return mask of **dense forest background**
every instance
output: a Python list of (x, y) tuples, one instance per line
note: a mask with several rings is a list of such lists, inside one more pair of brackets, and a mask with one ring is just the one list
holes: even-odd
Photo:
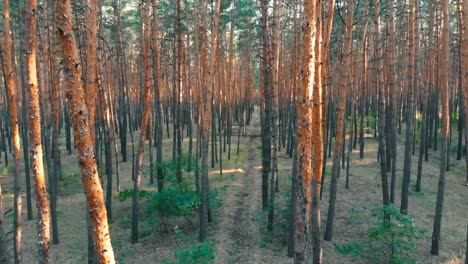
[(2, 0), (0, 22), (0, 158), (0, 263), (388, 263), (467, 263), (468, 243), (468, 80), (468, 2), (461, 0), (257, 0), (49, 0)]

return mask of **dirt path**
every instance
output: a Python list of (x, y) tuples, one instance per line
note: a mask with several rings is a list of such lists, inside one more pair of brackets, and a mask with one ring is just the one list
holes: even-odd
[[(251, 124), (247, 130), (246, 136), (242, 136), (243, 146), (248, 147), (248, 161), (243, 168), (244, 172), (240, 174), (227, 190), (224, 196), (224, 202), (219, 215), (219, 228), (216, 235), (216, 239), (217, 255), (215, 263), (261, 263), (261, 255), (259, 246), (260, 236), (258, 227), (259, 223), (254, 222), (254, 216), (259, 213), (261, 206), (261, 177), (259, 169), (260, 159), (260, 154), (257, 149), (260, 132), (258, 130), (260, 124)], [(258, 118), (254, 118), (254, 122), (258, 122)]]

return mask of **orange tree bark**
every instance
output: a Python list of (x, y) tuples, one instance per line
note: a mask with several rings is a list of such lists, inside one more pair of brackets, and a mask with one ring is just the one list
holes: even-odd
[(321, 9), (323, 1), (319, 0), (316, 5), (316, 27), (315, 50), (315, 67), (313, 91), (312, 110), (313, 115), (312, 132), (313, 163), (312, 186), (311, 224), (311, 230), (312, 250), (313, 256), (312, 263), (317, 264), (322, 263), (322, 254), (320, 228), (320, 202), (321, 176), (323, 172), (323, 156), (324, 152), (323, 137), (323, 116), (322, 111), (323, 97), (322, 74), (323, 65), (320, 60), (322, 49), (322, 34), (323, 26)]
[[(158, 40), (159, 36), (157, 6), (157, 0), (152, 0), (153, 13), (152, 28), (152, 40), (153, 66), (153, 85), (155, 93), (155, 104), (156, 112), (155, 110), (156, 128), (155, 126), (156, 131), (155, 136), (157, 152), (156, 158), (157, 164), (162, 164), (163, 160), (162, 147), (162, 141), (163, 133), (162, 129), (163, 123), (161, 109), (161, 94), (162, 84), (160, 72), (160, 57), (159, 42)], [(162, 191), (164, 184), (164, 174), (162, 166), (157, 166), (157, 176), (158, 192)]]
[(97, 37), (99, 28), (99, 20), (98, 16), (99, 6), (100, 5), (99, 0), (86, 0), (85, 17), (85, 24), (87, 27), (86, 34), (87, 40), (86, 63), (85, 84), (84, 88), (86, 92), (85, 97), (89, 115), (89, 130), (94, 144), (95, 130), (95, 122), (96, 96), (98, 88), (98, 58), (97, 60), (98, 52), (98, 44)]
[(441, 228), (443, 205), (444, 201), (445, 181), (445, 177), (447, 161), (447, 149), (449, 129), (449, 17), (448, 4), (449, 0), (441, 0), (442, 18), (441, 50), (440, 57), (440, 78), (441, 94), (442, 116), (441, 136), (440, 153), (440, 171), (438, 185), (438, 189), (432, 237), (431, 254), (435, 255), (439, 255), (439, 247)]
[(41, 120), (39, 94), (39, 88), (38, 84), (36, 63), (37, 59), (36, 50), (37, 42), (36, 38), (37, 34), (37, 16), (36, 12), (37, 8), (37, 0), (28, 0), (26, 15), (27, 23), (27, 43), (28, 49), (27, 58), (27, 83), (29, 99), (29, 120), (30, 148), (32, 171), (35, 182), (36, 201), (38, 212), (38, 219), (37, 223), (38, 235), (38, 263), (49, 263), (50, 234), (50, 210), (45, 179), (43, 159), (43, 151), (41, 139)]
[(134, 182), (134, 189), (132, 199), (132, 218), (131, 239), (132, 243), (138, 243), (138, 214), (139, 210), (138, 205), (141, 176), (141, 171), (144, 154), (144, 145), (146, 138), (146, 134), (147, 128), (150, 118), (151, 90), (150, 92), (151, 85), (150, 62), (150, 40), (151, 36), (150, 21), (150, 14), (151, 3), (145, 1), (140, 5), (141, 19), (142, 22), (141, 27), (143, 40), (141, 53), (143, 60), (143, 73), (144, 83), (143, 81), (144, 91), (143, 96), (144, 102), (143, 109), (144, 107), (140, 130), (140, 136), (137, 153), (134, 166), (135, 177)]
[(14, 177), (14, 217), (13, 224), (14, 248), (13, 246), (15, 263), (20, 263), (22, 258), (21, 239), (22, 236), (21, 231), (22, 224), (21, 217), (21, 197), (20, 195), (21, 191), (19, 179), (19, 174), (21, 163), (19, 130), (17, 108), (15, 76), (15, 72), (13, 67), (12, 56), (11, 52), (13, 43), (11, 39), (10, 28), (10, 21), (9, 0), (3, 0), (4, 39), (5, 49), (3, 58), (4, 64), (4, 72), (7, 96), (11, 126), (11, 139), (13, 147), (14, 165), (13, 171)]
[(77, 157), (79, 164), (85, 193), (93, 227), (92, 230), (96, 255), (99, 263), (115, 263), (113, 249), (111, 243), (107, 215), (104, 202), (102, 187), (100, 183), (94, 153), (92, 138), (89, 128), (88, 110), (85, 103), (84, 96), (84, 92), (81, 80), (82, 72), (73, 30), (73, 26), (71, 20), (71, 5), (69, 0), (56, 1), (54, 7), (56, 28), (62, 51), (65, 78), (67, 87), (66, 97), (69, 103), (69, 108), (70, 114), (73, 124), (74, 137), (77, 150)]
[(298, 94), (298, 116), (297, 147), (296, 151), (298, 171), (297, 176), (296, 194), (295, 239), (295, 248), (294, 263), (303, 263), (310, 262), (310, 256), (306, 252), (309, 246), (310, 232), (312, 197), (312, 145), (313, 141), (312, 112), (312, 102), (315, 79), (315, 54), (317, 5), (316, 1), (304, 1), (304, 16), (305, 21), (304, 25), (303, 40), (302, 72), (301, 81)]
[[(61, 96), (60, 81), (58, 69), (59, 68), (57, 55), (58, 53), (57, 40), (54, 36), (54, 32), (49, 31), (48, 35), (50, 46), (50, 51), (48, 52), (50, 67), (50, 73), (51, 105), (53, 124), (53, 144), (52, 148), (53, 170), (49, 177), (50, 208), (52, 235), (52, 244), (59, 244), (59, 235), (57, 213), (57, 201), (58, 181), (61, 168), (60, 134), (61, 127), (60, 122), (61, 101), (60, 98)], [(53, 21), (47, 20), (47, 27), (52, 27)]]

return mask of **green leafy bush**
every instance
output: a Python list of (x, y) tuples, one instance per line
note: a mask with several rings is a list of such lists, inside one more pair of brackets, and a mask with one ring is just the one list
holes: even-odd
[[(120, 191), (116, 197), (116, 199), (122, 202), (133, 196), (134, 189), (122, 189), (124, 190)], [(150, 197), (153, 192), (151, 191), (142, 189), (142, 190), (139, 191), (138, 195), (140, 199)]]
[(199, 196), (195, 191), (183, 190), (179, 190), (172, 187), (167, 187), (161, 192), (157, 192), (152, 195), (148, 201), (148, 210), (151, 212), (157, 212), (165, 216), (177, 216), (190, 215), (194, 213), (198, 209), (200, 205), (200, 201)]
[(412, 253), (415, 247), (415, 242), (424, 236), (425, 229), (417, 227), (414, 223), (413, 219), (406, 215), (401, 214), (394, 204), (386, 207), (380, 206), (371, 210), (372, 225), (368, 228), (366, 241), (362, 242), (352, 242), (334, 246), (339, 253), (357, 258), (362, 257), (367, 259), (373, 263), (386, 263), (390, 264), (413, 263), (416, 261), (412, 258)]
[(200, 170), (200, 165), (196, 163), (199, 161), (193, 156), (191, 156), (187, 154), (186, 154), (184, 155), (183, 155), (179, 158), (167, 160), (162, 162), (155, 165), (154, 169), (155, 171), (159, 168), (163, 169), (164, 173), (167, 174), (175, 174), (176, 171), (179, 164), (181, 169), (186, 171), (187, 172), (191, 172), (195, 170)]
[(198, 242), (183, 246), (175, 250), (174, 255), (177, 260), (174, 262), (168, 261), (166, 260), (162, 262), (165, 264), (209, 264), (214, 263), (215, 254), (214, 251), (214, 242), (207, 240), (199, 244)]
[(351, 256), (354, 258), (362, 257), (365, 247), (364, 243), (354, 242), (350, 242), (340, 245), (335, 245), (335, 249), (341, 254)]

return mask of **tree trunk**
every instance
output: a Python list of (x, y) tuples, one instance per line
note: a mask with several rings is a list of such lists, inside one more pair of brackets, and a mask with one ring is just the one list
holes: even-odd
[(92, 138), (88, 125), (88, 111), (86, 107), (81, 79), (82, 71), (78, 56), (78, 52), (75, 41), (71, 19), (71, 5), (69, 0), (61, 2), (55, 2), (55, 22), (59, 39), (61, 44), (67, 88), (66, 96), (69, 103), (69, 109), (73, 125), (74, 136), (77, 148), (77, 158), (79, 162), (82, 179), (88, 206), (93, 226), (94, 247), (99, 263), (115, 263), (113, 250), (111, 245), (110, 236), (102, 188), (99, 180), (93, 146)]
[(29, 131), (31, 142), (30, 150), (32, 170), (35, 183), (34, 187), (36, 196), (36, 201), (38, 212), (38, 219), (37, 223), (38, 235), (38, 263), (49, 263), (50, 233), (50, 209), (46, 186), (43, 159), (43, 151), (41, 139), (41, 116), (40, 112), (39, 91), (36, 63), (37, 58), (36, 55), (37, 17), (36, 13), (37, 7), (37, 0), (27, 0), (27, 7), (26, 15), (27, 23), (27, 45), (28, 49), (27, 58), (27, 75), (29, 103)]
[(413, 110), (414, 106), (415, 77), (415, 8), (415, 4), (414, 0), (409, 0), (409, 9), (410, 9), (408, 25), (409, 39), (409, 44), (408, 81), (407, 105), (406, 120), (405, 145), (404, 158), (403, 179), (402, 183), (401, 206), (400, 211), (404, 214), (408, 214), (408, 201), (411, 170), (411, 163), (413, 139), (413, 126), (414, 114)]
[[(350, 0), (347, 7), (346, 28), (345, 37), (343, 67), (342, 66), (343, 75), (341, 85), (340, 83), (339, 101), (337, 109), (337, 130), (335, 150), (333, 154), (333, 161), (331, 175), (329, 205), (327, 217), (327, 222), (324, 240), (328, 241), (332, 241), (334, 219), (335, 215), (335, 210), (337, 187), (337, 182), (339, 175), (340, 158), (343, 150), (343, 141), (345, 129), (346, 98), (350, 87), (350, 77), (351, 63), (352, 41), (352, 30), (354, 10), (354, 0)], [(350, 145), (351, 143), (351, 137), (350, 139)]]
[(440, 69), (442, 117), (441, 137), (440, 154), (440, 172), (438, 184), (438, 189), (432, 237), (431, 254), (435, 255), (439, 255), (439, 247), (441, 228), (443, 205), (444, 201), (445, 179), (447, 156), (447, 148), (449, 128), (449, 123), (450, 119), (449, 114), (449, 21), (448, 0), (441, 1), (442, 19), (441, 49), (440, 56), (440, 64), (439, 71)]
[(380, 6), (381, 2), (379, 0), (374, 2), (374, 16), (373, 14), (375, 30), (376, 60), (376, 64), (377, 70), (376, 77), (378, 97), (378, 140), (379, 142), (378, 155), (380, 158), (380, 168), (382, 191), (382, 198), (384, 206), (388, 206), (390, 203), (387, 168), (386, 148), (387, 149), (386, 143), (385, 124), (386, 120), (385, 97), (385, 86), (383, 82), (383, 75), (382, 48), (381, 43), (380, 20)]
[(269, 206), (269, 199), (268, 181), (271, 170), (271, 115), (272, 111), (271, 92), (271, 75), (270, 71), (271, 67), (270, 56), (269, 24), (268, 9), (269, 0), (261, 0), (261, 17), (262, 57), (261, 65), (262, 77), (262, 90), (263, 100), (262, 104), (264, 105), (263, 115), (261, 119), (262, 135), (262, 208), (266, 210)]
[[(206, 240), (208, 231), (209, 211), (210, 211), (209, 204), (208, 160), (208, 144), (210, 136), (210, 127), (212, 123), (212, 119), (213, 93), (216, 76), (215, 72), (218, 56), (218, 40), (220, 17), (221, 0), (216, 0), (213, 12), (212, 30), (211, 37), (211, 53), (208, 71), (204, 72), (207, 68), (206, 46), (207, 44), (205, 39), (201, 44), (201, 68), (203, 72), (202, 81), (205, 85), (206, 89), (203, 94), (204, 98), (200, 105), (202, 117), (201, 126), (202, 132), (201, 136), (202, 158), (201, 193), (200, 224), (199, 235), (199, 242)], [(202, 33), (206, 38), (206, 21), (203, 17), (201, 28)], [(207, 1), (205, 1), (203, 7), (203, 16), (207, 16)], [(212, 133), (216, 133), (213, 129)]]
[(466, 178), (465, 181), (468, 186), (468, 88), (466, 87), (468, 79), (468, 29), (467, 31), (468, 23), (468, 3), (465, 1), (461, 1), (463, 8), (463, 26), (464, 30), (463, 39), (463, 45), (462, 49), (463, 57), (463, 64), (464, 62), (463, 69), (463, 90), (465, 113), (465, 145), (467, 150), (465, 154), (465, 160), (466, 164), (465, 175)]
[(12, 65), (12, 49), (13, 45), (10, 33), (10, 19), (9, 0), (3, 0), (4, 39), (5, 48), (2, 60), (4, 64), (4, 72), (6, 88), (6, 92), (8, 100), (9, 112), (11, 128), (11, 141), (13, 146), (14, 168), (13, 166), (14, 184), (14, 195), (13, 208), (14, 212), (13, 221), (13, 239), (14, 263), (22, 263), (22, 231), (21, 198), (21, 187), (20, 178), (21, 156), (18, 119), (17, 110), (17, 105), (15, 77), (15, 71)]
[[(315, 82), (316, 68), (315, 57), (316, 59), (316, 38), (318, 34), (317, 25), (317, 18), (319, 13), (317, 3), (313, 1), (304, 1), (304, 16), (305, 21), (303, 35), (303, 51), (301, 71), (302, 75), (301, 84), (299, 89), (298, 126), (297, 138), (298, 138), (296, 154), (298, 164), (296, 202), (295, 231), (295, 252), (294, 261), (296, 264), (301, 263), (308, 263), (312, 262), (312, 258), (310, 241), (312, 241), (311, 227), (312, 223), (312, 215), (313, 191), (312, 182), (313, 180), (315, 189), (317, 182), (313, 179), (314, 175), (312, 169), (312, 154), (313, 148), (311, 143), (314, 143), (314, 149), (320, 147), (315, 144), (323, 145), (317, 139), (321, 134), (320, 124), (318, 130), (312, 131), (318, 125), (312, 122), (319, 120), (313, 120), (313, 102), (315, 89), (317, 85)], [(312, 137), (313, 141), (309, 142)], [(321, 256), (317, 256), (319, 260)]]
[(135, 175), (133, 188), (132, 203), (132, 217), (131, 240), (132, 243), (137, 243), (139, 234), (138, 235), (139, 208), (138, 204), (143, 160), (144, 156), (144, 145), (146, 140), (147, 128), (148, 124), (150, 121), (151, 97), (151, 87), (150, 60), (151, 56), (150, 51), (150, 40), (151, 36), (150, 19), (151, 4), (148, 2), (142, 2), (140, 6), (141, 24), (142, 47), (141, 54), (143, 62), (143, 74), (144, 80), (143, 84), (144, 94), (143, 93), (144, 105), (143, 115), (141, 121), (140, 136), (137, 153), (134, 165), (134, 175)]

